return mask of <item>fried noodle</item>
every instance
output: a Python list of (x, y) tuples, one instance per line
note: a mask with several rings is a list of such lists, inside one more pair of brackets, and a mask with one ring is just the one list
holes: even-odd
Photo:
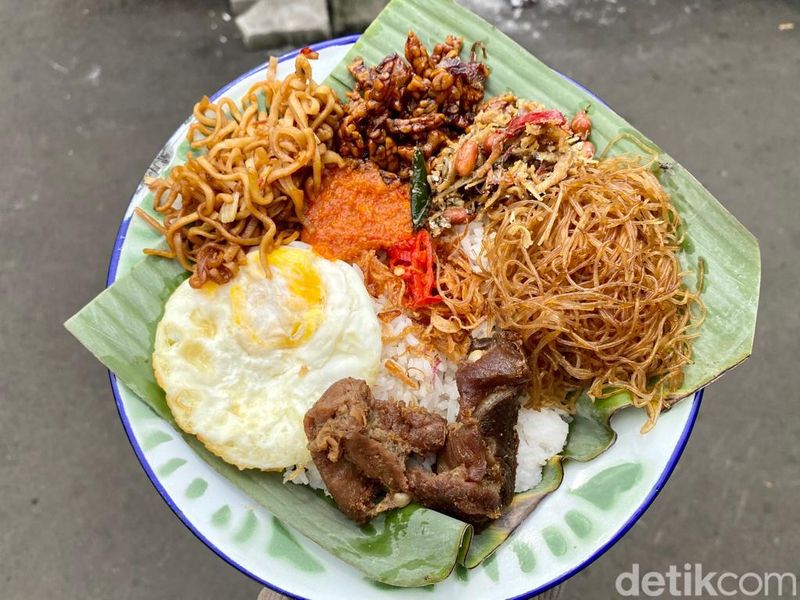
[[(677, 257), (683, 238), (681, 219), (649, 166), (634, 158), (622, 157), (576, 165), (566, 179), (546, 191), (540, 199), (522, 198), (486, 209), (488, 235), (484, 243), (491, 269), (486, 275), (485, 293), (491, 317), (499, 327), (520, 333), (530, 354), (534, 375), (531, 397), (545, 403), (562, 402), (568, 408), (577, 392), (585, 389), (592, 398), (603, 398), (624, 389), (631, 393), (635, 406), (645, 408), (649, 417), (646, 429), (652, 426), (670, 395), (682, 385), (684, 367), (691, 362), (691, 344), (705, 313), (698, 292), (689, 290), (684, 283), (685, 274)], [(702, 274), (698, 275), (698, 289), (702, 288)]]
[(342, 110), (336, 94), (327, 86), (318, 85), (313, 81), (309, 58), (317, 58), (314, 52), (301, 52), (296, 59), (294, 72), (281, 81), (277, 77), (277, 59), (271, 57), (265, 80), (254, 84), (238, 104), (227, 97), (213, 103), (206, 96), (194, 106), (194, 122), (190, 125), (187, 137), (192, 149), (185, 164), (173, 167), (166, 177), (147, 182), (154, 193), (153, 208), (161, 218), (160, 222), (139, 208), (136, 213), (165, 237), (170, 250), (148, 249), (145, 253), (177, 259), (186, 270), (191, 271), (190, 284), (197, 289), (207, 281), (224, 283), (230, 280), (244, 261), (246, 248), (259, 246), (263, 269), (269, 274), (266, 257), (271, 249), (298, 238), (306, 196), (319, 188), (323, 170), (328, 165), (342, 165), (342, 158), (330, 149)]

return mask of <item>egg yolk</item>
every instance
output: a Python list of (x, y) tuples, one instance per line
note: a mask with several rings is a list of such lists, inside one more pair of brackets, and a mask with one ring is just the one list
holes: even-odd
[(313, 254), (305, 249), (284, 246), (273, 250), (267, 258), (268, 265), (273, 269), (272, 278), (253, 282), (246, 286), (237, 283), (231, 286), (230, 293), (233, 320), (235, 324), (248, 332), (251, 341), (265, 348), (285, 349), (298, 347), (309, 340), (322, 322), (324, 313), (325, 295), (324, 285), (312, 261)]
[(292, 295), (302, 299), (310, 305), (320, 305), (324, 299), (323, 283), (312, 263), (312, 256), (310, 252), (304, 249), (282, 246), (272, 251), (267, 258), (267, 263), (280, 271), (288, 285), (289, 290)]

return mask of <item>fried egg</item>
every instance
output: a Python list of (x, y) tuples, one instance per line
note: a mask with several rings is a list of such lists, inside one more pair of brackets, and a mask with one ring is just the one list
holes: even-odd
[(257, 252), (251, 252), (236, 277), (224, 286), (208, 283), (200, 289), (191, 288), (187, 280), (170, 297), (156, 332), (153, 366), (175, 420), (182, 430), (195, 435), (210, 451), (237, 467), (271, 470), (306, 464), (311, 460), (303, 427), (303, 416), (330, 385), (343, 377), (359, 377), (372, 384), (377, 376), (382, 346), (380, 327), (370, 297), (355, 268), (343, 262), (327, 260), (301, 244), (276, 248), (267, 258), (272, 277), (266, 277)]

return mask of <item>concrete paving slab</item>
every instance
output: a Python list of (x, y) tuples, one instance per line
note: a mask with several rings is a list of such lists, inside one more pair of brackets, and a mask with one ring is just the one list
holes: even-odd
[(331, 19), (331, 25), (334, 35), (342, 35), (362, 32), (387, 3), (387, 0), (334, 0), (330, 3)]
[(285, 45), (297, 45), (301, 46), (330, 37), (331, 28), (327, 4), (325, 0), (305, 0), (288, 3), (282, 0), (260, 0), (235, 19), (241, 33), (245, 46), (250, 49), (273, 48)]
[(258, 0), (230, 0), (230, 9), (233, 15), (239, 15), (243, 13), (253, 6)]

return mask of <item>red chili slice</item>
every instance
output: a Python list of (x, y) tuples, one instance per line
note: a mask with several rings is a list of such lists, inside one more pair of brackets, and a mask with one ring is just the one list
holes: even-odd
[(507, 137), (513, 137), (522, 132), (527, 124), (545, 124), (564, 125), (566, 122), (566, 118), (560, 111), (553, 109), (554, 110), (536, 111), (527, 113), (517, 116), (510, 121), (506, 128), (506, 133)]
[(410, 297), (405, 299), (406, 305), (413, 308), (434, 304), (441, 301), (441, 297), (434, 294), (435, 280), (433, 268), (433, 251), (429, 231), (422, 229), (416, 235), (393, 246), (388, 250), (390, 269), (395, 270), (398, 266), (403, 268), (402, 278), (407, 282), (407, 292)]

